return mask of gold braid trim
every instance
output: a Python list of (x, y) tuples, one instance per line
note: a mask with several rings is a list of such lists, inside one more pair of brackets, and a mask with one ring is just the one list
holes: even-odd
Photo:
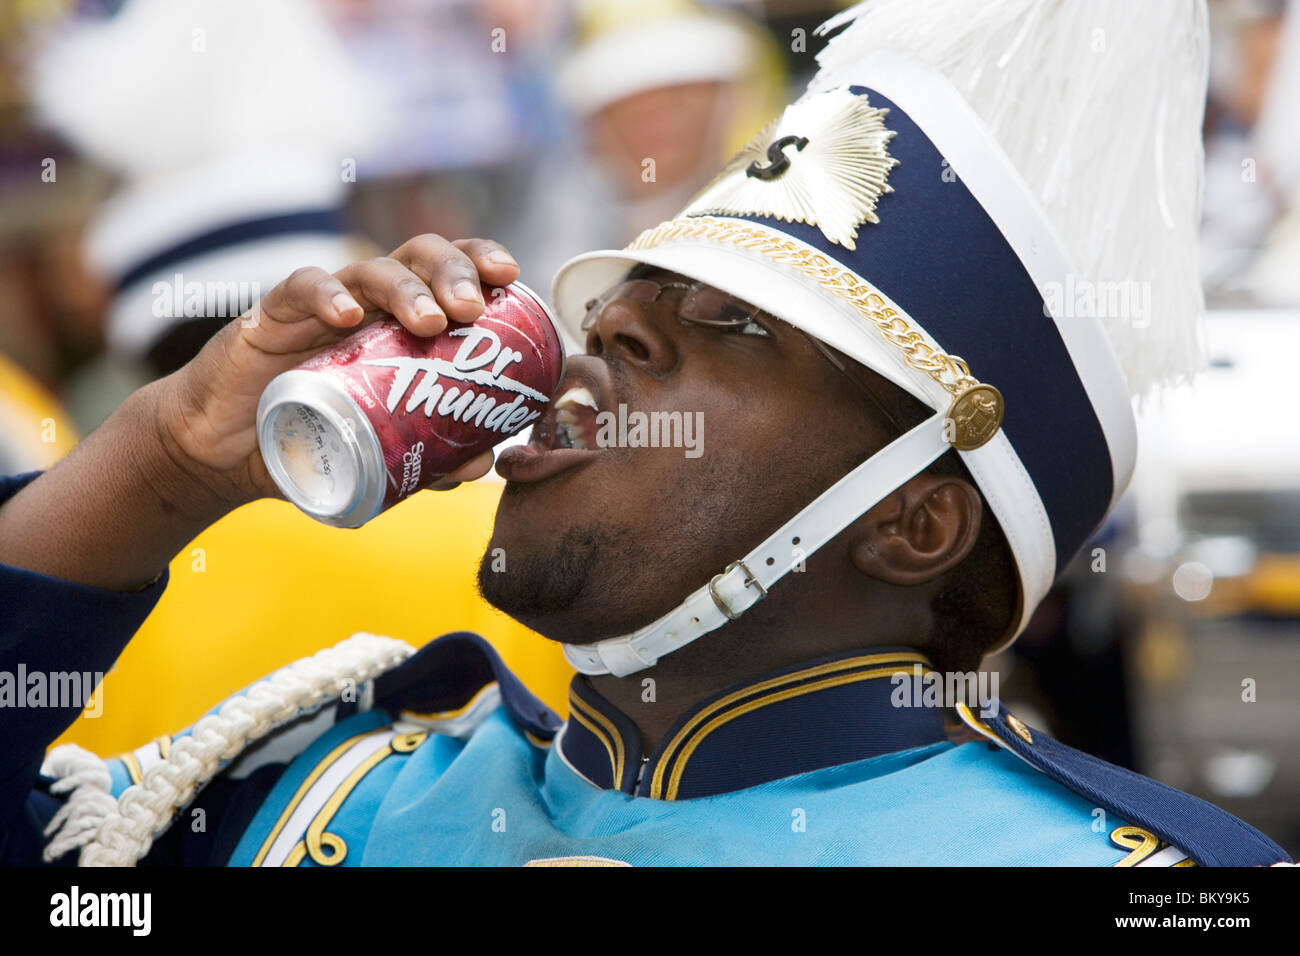
[(775, 232), (737, 220), (700, 216), (670, 220), (644, 232), (627, 247), (627, 251), (644, 250), (681, 240), (702, 239), (754, 251), (776, 262), (793, 268), (825, 289), (855, 305), (858, 313), (875, 327), (889, 344), (900, 352), (906, 365), (930, 377), (954, 397), (945, 424), (945, 437), (957, 450), (972, 451), (989, 441), (999, 430), (1005, 411), (1004, 399), (997, 389), (974, 378), (964, 360), (934, 348), (908, 322), (907, 318), (886, 304), (883, 294), (852, 272), (822, 254), (798, 245)]
[(825, 289), (852, 303), (861, 315), (876, 327), (888, 342), (900, 351), (907, 365), (931, 377), (955, 396), (979, 384), (960, 357), (948, 355), (930, 346), (895, 309), (887, 307), (880, 292), (851, 272), (820, 253), (799, 246), (777, 234), (738, 221), (709, 217), (692, 217), (671, 220), (644, 232), (628, 247), (629, 251), (649, 249), (666, 243), (691, 239), (704, 239), (755, 251), (784, 265), (792, 267)]

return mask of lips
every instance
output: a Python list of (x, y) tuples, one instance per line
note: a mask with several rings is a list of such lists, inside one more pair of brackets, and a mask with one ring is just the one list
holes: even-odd
[(534, 483), (591, 463), (601, 452), (597, 442), (597, 413), (614, 405), (608, 366), (601, 360), (588, 356), (577, 356), (570, 361), (566, 375), (542, 417), (535, 424), (528, 444), (512, 446), (501, 452), (495, 464), (498, 475), (510, 482)]

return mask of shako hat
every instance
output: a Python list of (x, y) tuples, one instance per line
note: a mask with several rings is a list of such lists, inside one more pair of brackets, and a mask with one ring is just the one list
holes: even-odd
[(680, 273), (738, 296), (838, 349), (925, 403), (935, 414), (856, 468), (751, 552), (732, 562), (673, 611), (635, 633), (566, 649), (568, 660), (583, 673), (631, 674), (743, 613), (799, 561), (954, 446), (981, 490), (1011, 549), (1020, 585), (1019, 613), (1002, 646), (1015, 639), (1064, 566), (1096, 530), (1129, 482), (1137, 453), (1132, 397), (1192, 370), (1199, 356), (1194, 322), (1203, 307), (1195, 261), (1202, 155), (1200, 135), (1207, 71), (1207, 15), (1200, 0), (867, 0), (822, 25), (823, 33), (848, 24), (818, 56), (820, 69), (803, 95), (755, 137), (677, 217), (647, 231), (626, 248), (582, 254), (562, 267), (554, 280), (554, 301), (562, 323), (579, 337), (586, 304), (640, 263)]

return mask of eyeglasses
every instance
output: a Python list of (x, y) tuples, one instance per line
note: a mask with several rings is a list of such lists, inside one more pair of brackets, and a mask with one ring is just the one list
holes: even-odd
[(586, 314), (581, 325), (583, 332), (594, 327), (605, 307), (615, 300), (628, 299), (646, 304), (656, 302), (666, 290), (681, 291), (676, 310), (677, 319), (685, 323), (755, 335), (770, 336), (770, 331), (755, 319), (763, 311), (736, 297), (701, 282), (659, 282), (646, 278), (626, 280), (586, 303)]
[[(586, 332), (594, 327), (605, 307), (615, 300), (628, 299), (647, 304), (656, 302), (666, 290), (682, 291), (676, 313), (679, 320), (684, 323), (771, 337), (771, 332), (755, 318), (764, 311), (743, 300), (701, 282), (659, 282), (646, 278), (627, 280), (616, 285), (598, 297), (588, 301), (581, 329)], [(855, 363), (830, 346), (802, 329), (798, 329), (819, 353), (866, 395), (900, 436), (904, 431), (871, 388), (850, 369)]]
[(905, 431), (888, 410), (872, 388), (851, 369), (858, 367), (851, 359), (804, 330), (799, 329), (817, 351), (821, 353), (831, 364), (852, 381), (857, 388), (865, 394), (876, 408), (894, 428), (897, 435), (902, 435)]

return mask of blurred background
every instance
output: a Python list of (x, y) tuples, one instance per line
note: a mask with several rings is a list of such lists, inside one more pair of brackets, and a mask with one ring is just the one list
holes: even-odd
[[(7, 0), (0, 8), (0, 474), (48, 467), (140, 385), (180, 366), (221, 326), (299, 265), (335, 268), (424, 232), (501, 239), (522, 264), (524, 282), (546, 293), (556, 266), (578, 251), (626, 243), (639, 231), (669, 217), (809, 79), (821, 42), (812, 29), (846, 4), (814, 0), (620, 0)], [(1142, 408), (1141, 463), (1131, 491), (1010, 651), (988, 661), (1012, 710), (1066, 742), (1199, 795), (1248, 820), (1300, 856), (1300, 418), (1289, 390), (1300, 345), (1300, 96), (1300, 3), (1271, 0), (1211, 0), (1213, 56), (1205, 129), (1207, 170), (1202, 247), (1208, 367), (1194, 383)], [(569, 672), (557, 650), (480, 602), (472, 585), (500, 486), (486, 480), (445, 495), (424, 493), (354, 533), (324, 528), (282, 502), (262, 501), (233, 513), (176, 557), (167, 594), (103, 686), (103, 717), (79, 720), (66, 737), (107, 755), (181, 728), (222, 697), (280, 665), (363, 629), (420, 643), (454, 628), (482, 631), (550, 705), (564, 713)], [(399, 580), (392, 569), (428, 567), (431, 551), (440, 557), (436, 580)]]

